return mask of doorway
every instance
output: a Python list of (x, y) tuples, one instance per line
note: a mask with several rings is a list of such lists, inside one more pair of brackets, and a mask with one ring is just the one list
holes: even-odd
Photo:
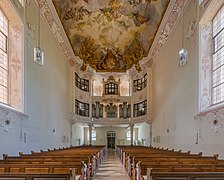
[(107, 148), (115, 149), (115, 145), (116, 133), (114, 131), (110, 131), (108, 132), (107, 133)]

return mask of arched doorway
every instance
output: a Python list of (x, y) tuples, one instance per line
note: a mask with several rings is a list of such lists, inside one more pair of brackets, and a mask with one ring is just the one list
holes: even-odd
[(113, 131), (108, 131), (107, 134), (107, 148), (115, 149), (115, 143), (116, 133)]

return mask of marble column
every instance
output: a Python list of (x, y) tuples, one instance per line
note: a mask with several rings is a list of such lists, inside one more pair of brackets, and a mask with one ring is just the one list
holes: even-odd
[(132, 124), (130, 125), (131, 139), (131, 146), (133, 146), (133, 136), (134, 132), (133, 134), (134, 128), (134, 124)]
[(92, 124), (89, 124), (89, 145), (92, 145)]

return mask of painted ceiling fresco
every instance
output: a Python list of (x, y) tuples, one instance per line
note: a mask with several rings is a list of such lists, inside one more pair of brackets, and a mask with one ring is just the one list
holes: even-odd
[(156, 33), (169, 2), (169, 0), (62, 0), (52, 0), (59, 16), (74, 52), (76, 56), (83, 60), (83, 64), (80, 68), (84, 71), (88, 64), (97, 71), (100, 72), (124, 72), (134, 66), (139, 71), (141, 71), (139, 61), (148, 54)]

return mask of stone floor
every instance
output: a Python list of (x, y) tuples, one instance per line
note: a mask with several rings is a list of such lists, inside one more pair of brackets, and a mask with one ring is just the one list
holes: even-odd
[(102, 179), (109, 180), (129, 180), (129, 178), (126, 174), (126, 172), (122, 165), (122, 164), (119, 158), (113, 150), (108, 150), (104, 160), (103, 161), (97, 172), (96, 176), (95, 176), (94, 180), (104, 180)]

